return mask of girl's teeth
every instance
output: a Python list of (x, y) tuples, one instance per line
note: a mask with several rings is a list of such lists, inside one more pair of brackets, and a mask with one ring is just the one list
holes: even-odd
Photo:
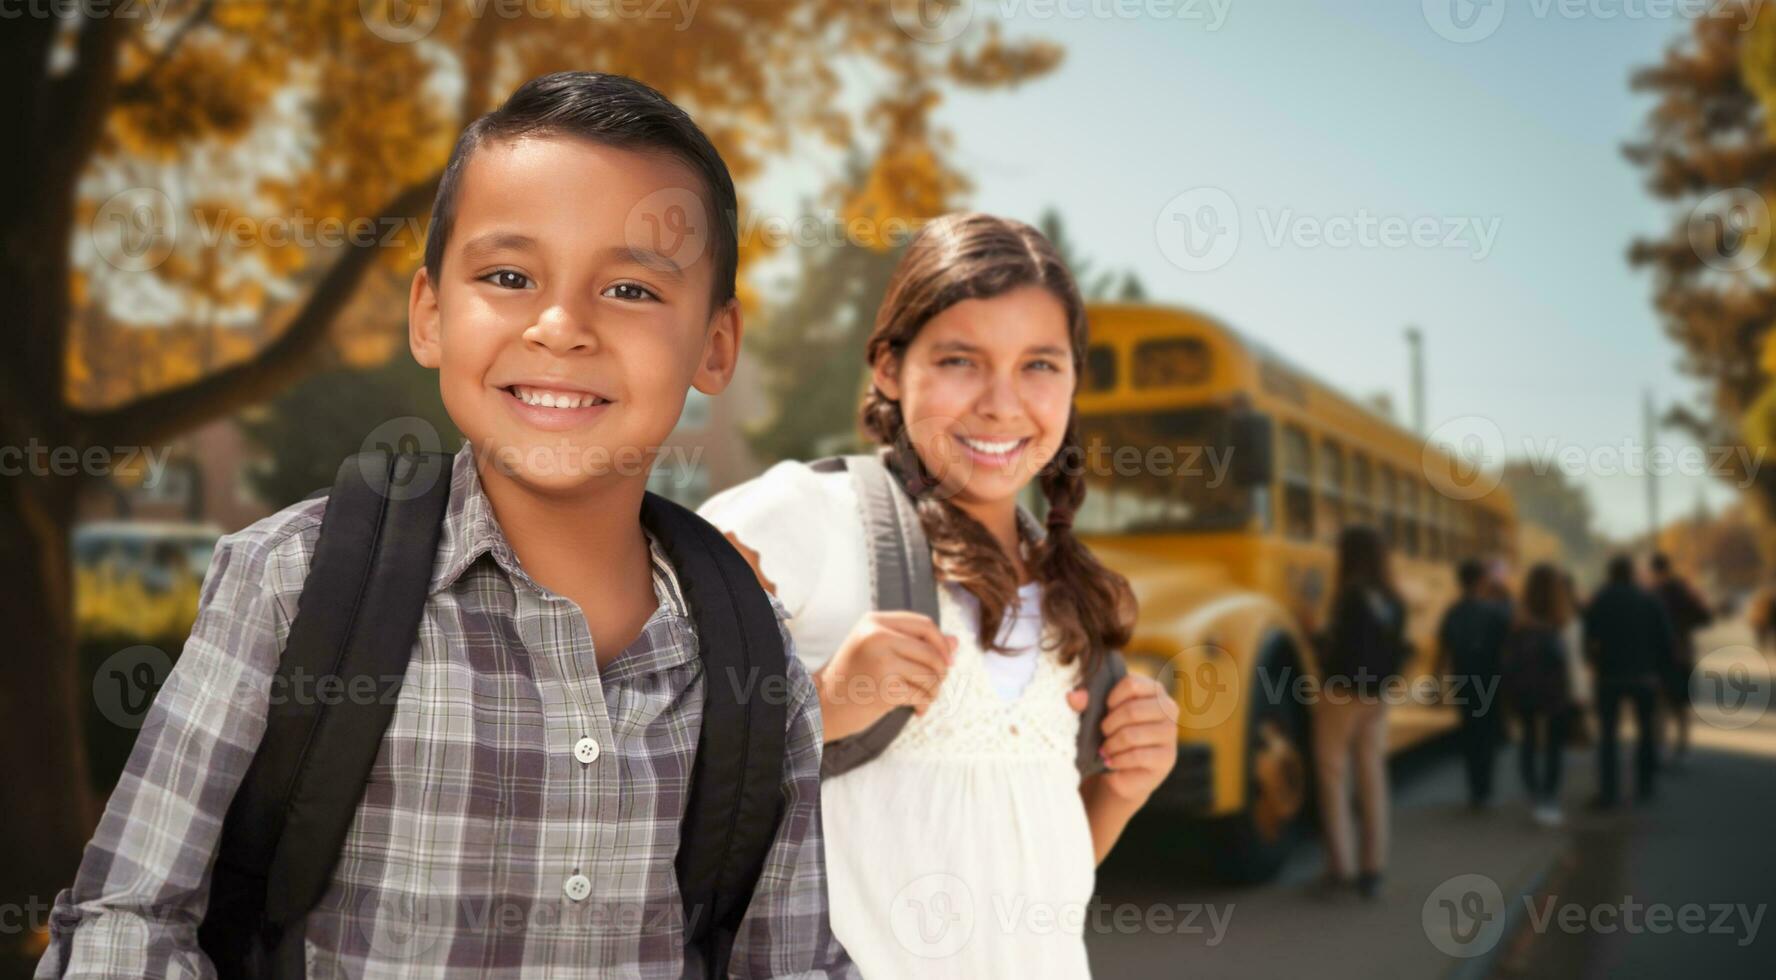
[(990, 442), (968, 439), (963, 439), (964, 444), (980, 452), (992, 455), (1003, 455), (1013, 451), (1023, 440), (1012, 440), (1001, 442)]

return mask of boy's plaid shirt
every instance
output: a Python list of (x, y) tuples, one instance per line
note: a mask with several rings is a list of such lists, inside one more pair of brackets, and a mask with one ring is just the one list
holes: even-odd
[[(680, 976), (684, 917), (673, 864), (700, 724), (704, 677), (694, 631), (672, 568), (650, 540), (657, 608), (636, 641), (600, 674), (584, 618), (573, 603), (538, 586), (520, 567), (495, 519), (467, 445), (454, 459), (452, 493), (415, 654), (330, 886), (306, 925), (310, 977)], [(220, 541), (190, 640), (150, 711), (72, 888), (58, 895), (39, 977), (209, 977), (215, 973), (195, 941), (223, 816), (264, 731), (271, 682), (308, 570), (325, 501), (298, 504)], [(791, 701), (783, 773), (784, 815), (734, 948), (730, 971), (735, 977), (855, 975), (829, 926), (818, 786), (821, 728), (814, 691), (784, 632)]]

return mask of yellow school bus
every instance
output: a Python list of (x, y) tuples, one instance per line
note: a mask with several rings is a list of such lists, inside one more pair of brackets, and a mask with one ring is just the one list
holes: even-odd
[(1074, 525), (1099, 558), (1129, 578), (1141, 606), (1128, 655), (1131, 667), (1165, 682), (1179, 706), (1179, 764), (1151, 803), (1165, 819), (1181, 813), (1206, 818), (1214, 857), (1229, 877), (1255, 881), (1273, 874), (1304, 827), (1313, 800), (1308, 713), (1316, 671), (1313, 640), (1326, 612), (1337, 532), (1349, 523), (1372, 523), (1391, 541), (1394, 577), (1408, 605), (1413, 655), (1390, 718), (1390, 742), (1396, 751), (1455, 725), (1455, 714), (1432, 694), (1436, 622), (1455, 594), (1453, 564), (1464, 557), (1510, 559), (1515, 533), (1513, 503), (1491, 476), (1317, 380), (1223, 323), (1186, 309), (1108, 303), (1090, 308), (1091, 344), (1080, 388), (1077, 422), (1089, 492)]

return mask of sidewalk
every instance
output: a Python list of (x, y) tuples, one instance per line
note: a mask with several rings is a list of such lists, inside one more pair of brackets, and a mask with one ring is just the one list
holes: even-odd
[[(1124, 855), (1098, 881), (1103, 910), (1085, 923), (1094, 975), (1119, 980), (1154, 977), (1223, 978), (1424, 978), (1481, 976), (1508, 943), (1495, 941), (1525, 908), (1521, 897), (1543, 882), (1570, 844), (1572, 830), (1547, 830), (1533, 825), (1520, 795), (1513, 750), (1500, 751), (1495, 779), (1498, 802), (1484, 814), (1468, 811), (1461, 763), (1455, 751), (1443, 751), (1414, 765), (1405, 779), (1396, 774), (1390, 865), (1380, 900), (1368, 904), (1350, 895), (1324, 901), (1308, 893), (1324, 864), (1320, 845), (1303, 846), (1272, 885), (1242, 889), (1216, 885), (1197, 875), (1170, 880)], [(1568, 750), (1564, 795), (1571, 823), (1584, 825), (1583, 803), (1594, 791), (1594, 755), (1588, 750)], [(1498, 899), (1486, 898), (1480, 926), (1490, 934), (1465, 944), (1451, 940), (1452, 909), (1458, 929), (1476, 924), (1459, 912), (1480, 910), (1467, 886), (1481, 879), (1451, 880), (1477, 874), (1497, 884)], [(1137, 857), (1146, 841), (1131, 838), (1118, 845)], [(1135, 926), (1138, 912), (1162, 908), (1164, 913)], [(1182, 907), (1207, 906), (1193, 917)], [(1465, 959), (1443, 949), (1479, 954)]]

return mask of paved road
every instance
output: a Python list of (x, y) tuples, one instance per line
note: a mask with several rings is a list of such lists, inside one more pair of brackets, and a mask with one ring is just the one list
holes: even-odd
[[(1658, 801), (1609, 813), (1591, 813), (1583, 806), (1595, 790), (1595, 759), (1587, 749), (1569, 751), (1565, 792), (1569, 824), (1559, 831), (1535, 827), (1519, 798), (1512, 755), (1499, 757), (1501, 802), (1487, 813), (1468, 812), (1459, 762), (1451, 751), (1432, 753), (1395, 772), (1394, 840), (1388, 878), (1381, 901), (1323, 900), (1308, 892), (1324, 861), (1317, 845), (1303, 845), (1275, 884), (1245, 890), (1216, 885), (1200, 870), (1180, 829), (1149, 824), (1135, 828), (1099, 874), (1099, 901), (1086, 924), (1095, 975), (1108, 978), (1437, 977), (1681, 977), (1692, 980), (1776, 975), (1776, 784), (1776, 707), (1750, 715), (1714, 711), (1715, 725), (1698, 724), (1694, 756), (1682, 772), (1670, 775)], [(1750, 667), (1750, 691), (1768, 699), (1771, 678), (1761, 658), (1733, 656)], [(1741, 637), (1731, 628), (1710, 638), (1703, 649), (1731, 649)], [(1748, 674), (1723, 671), (1726, 695), (1743, 694)]]

